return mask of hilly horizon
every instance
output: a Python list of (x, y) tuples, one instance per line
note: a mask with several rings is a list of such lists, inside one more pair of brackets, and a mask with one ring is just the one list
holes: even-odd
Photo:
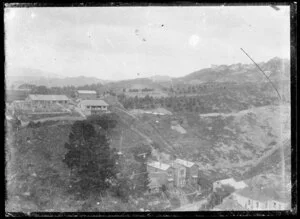
[[(235, 63), (237, 64), (225, 65), (212, 65), (211, 68), (204, 68), (181, 77), (173, 77), (166, 75), (156, 75), (148, 77), (113, 81), (109, 80), (103, 80), (96, 77), (76, 76), (78, 77), (63, 77), (57, 74), (51, 73), (36, 69), (25, 68), (19, 69), (13, 69), (11, 73), (6, 75), (6, 81), (9, 87), (13, 84), (18, 86), (24, 83), (28, 83), (36, 85), (44, 85), (50, 87), (56, 86), (60, 87), (67, 86), (81, 86), (100, 83), (103, 84), (111, 84), (124, 83), (129, 84), (141, 81), (145, 84), (152, 83), (163, 84), (167, 85), (173, 82), (175, 83), (196, 84), (215, 82), (258, 82), (266, 79), (254, 64), (249, 64)], [(290, 80), (290, 60), (275, 57), (265, 62), (257, 63), (265, 72), (270, 79), (275, 81), (282, 80)]]
[[(255, 82), (263, 80), (266, 80), (255, 64), (246, 64), (236, 63), (238, 64), (226, 65), (212, 65), (212, 67), (199, 70), (178, 79), (178, 80), (193, 84), (211, 82)], [(262, 70), (266, 73), (269, 78), (276, 81), (281, 80), (289, 80), (290, 72), (290, 63), (288, 59), (283, 59), (275, 57), (268, 61), (259, 63), (258, 64)]]

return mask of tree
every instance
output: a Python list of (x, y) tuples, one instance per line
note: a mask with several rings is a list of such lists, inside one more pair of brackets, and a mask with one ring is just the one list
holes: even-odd
[(33, 88), (32, 93), (37, 94), (49, 94), (49, 89), (45, 86), (38, 86)]
[(26, 84), (22, 84), (17, 88), (22, 89), (33, 89), (37, 86), (36, 85), (25, 83)]
[(87, 119), (90, 123), (95, 124), (99, 126), (106, 131), (107, 131), (116, 127), (117, 123), (117, 121), (118, 115), (114, 113), (109, 113), (111, 114), (96, 115), (92, 115), (87, 118)]
[(212, 188), (212, 182), (207, 179), (205, 178), (207, 177), (202, 177), (198, 178), (198, 184), (200, 185), (201, 189), (206, 190), (211, 190)]
[(221, 188), (217, 188), (215, 192), (211, 193), (210, 197), (209, 195), (208, 204), (206, 206), (207, 209), (211, 209), (217, 205), (221, 204), (224, 198), (230, 195), (235, 189), (233, 187), (225, 185), (224, 184)]
[(98, 193), (102, 194), (110, 187), (112, 182), (115, 178), (116, 171), (115, 170), (115, 156), (111, 151), (109, 147), (108, 139), (102, 131), (97, 133), (95, 130), (93, 125), (87, 121), (77, 121), (73, 124), (69, 138), (69, 142), (64, 145), (68, 150), (63, 161), (71, 169), (70, 192), (75, 194), (77, 197), (84, 198), (92, 194)]
[(130, 179), (128, 177), (124, 176), (123, 176), (119, 178), (118, 177), (117, 184), (113, 187), (112, 192), (113, 190), (113, 195), (119, 198), (123, 201), (127, 202), (129, 198), (129, 196), (131, 192), (130, 188), (131, 186)]
[(173, 196), (170, 200), (170, 202), (173, 208), (176, 208), (180, 207), (180, 202), (179, 198), (178, 198), (174, 196), (174, 198)]
[(14, 116), (10, 123), (13, 131), (19, 130), (19, 129), (21, 126), (21, 121), (15, 116)]
[(140, 145), (136, 147), (133, 147), (131, 150), (131, 151), (134, 157), (137, 162), (145, 162), (151, 155), (151, 147), (149, 145), (143, 144), (144, 145)]
[(138, 166), (135, 171), (134, 183), (136, 184), (134, 190), (136, 194), (142, 194), (148, 190), (148, 186), (150, 182), (147, 170), (147, 164), (146, 164), (148, 159), (151, 155), (151, 147), (148, 145), (144, 145), (146, 144), (135, 147), (131, 150), (135, 160), (136, 161), (138, 162)]
[(134, 192), (139, 196), (146, 192), (148, 190), (148, 186), (150, 182), (149, 175), (147, 171), (147, 166), (146, 161), (141, 163), (140, 164), (140, 165), (137, 173), (134, 178), (134, 184), (135, 182), (134, 188)]

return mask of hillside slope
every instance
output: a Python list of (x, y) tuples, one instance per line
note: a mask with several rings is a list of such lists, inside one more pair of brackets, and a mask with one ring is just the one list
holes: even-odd
[[(200, 83), (211, 82), (239, 82), (237, 83), (246, 82), (258, 82), (262, 80), (266, 80), (264, 76), (254, 64), (245, 64), (237, 63), (239, 64), (227, 65), (213, 66), (210, 68), (203, 69), (192, 73), (186, 76), (177, 79), (180, 81), (188, 82), (192, 82), (196, 80)], [(265, 72), (271, 80), (277, 81), (278, 80), (290, 80), (290, 62), (286, 59), (281, 59), (276, 57), (266, 62), (258, 63), (258, 64)]]
[[(290, 138), (290, 108), (287, 104), (279, 106), (267, 106), (250, 109), (234, 113), (225, 114), (221, 113), (204, 114), (196, 115), (193, 113), (178, 113), (172, 116), (142, 115), (138, 118), (146, 124), (150, 124), (156, 131), (164, 141), (168, 142), (168, 146), (161, 144), (162, 151), (196, 162), (205, 169), (215, 171), (219, 171), (219, 173), (233, 174), (241, 176), (246, 167), (250, 167), (260, 158), (278, 146), (286, 139)], [(172, 121), (179, 121), (182, 127), (186, 130), (186, 134), (180, 134), (176, 129), (172, 129)]]

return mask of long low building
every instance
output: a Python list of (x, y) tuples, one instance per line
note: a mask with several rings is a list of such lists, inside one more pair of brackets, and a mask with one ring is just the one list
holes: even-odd
[(71, 101), (70, 100), (67, 96), (63, 95), (40, 95), (30, 94), (26, 99), (26, 101), (31, 103), (32, 104), (51, 104), (56, 103), (63, 104), (67, 104)]
[(265, 188), (264, 189), (250, 188), (248, 187), (241, 190), (239, 190), (235, 192), (231, 195), (232, 199), (248, 210), (289, 210), (287, 209), (288, 207), (290, 202), (286, 196), (281, 195), (278, 193), (273, 189)]

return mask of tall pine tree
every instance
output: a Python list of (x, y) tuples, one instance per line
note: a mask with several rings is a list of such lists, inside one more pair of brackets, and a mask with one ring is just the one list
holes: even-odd
[(115, 169), (115, 156), (110, 149), (108, 140), (103, 130), (96, 132), (93, 125), (87, 121), (76, 121), (73, 125), (69, 138), (69, 142), (64, 145), (68, 150), (66, 155), (64, 161), (71, 170), (70, 188), (70, 192), (74, 193), (82, 198), (88, 197), (91, 194), (100, 194), (106, 191), (114, 180), (116, 172)]

